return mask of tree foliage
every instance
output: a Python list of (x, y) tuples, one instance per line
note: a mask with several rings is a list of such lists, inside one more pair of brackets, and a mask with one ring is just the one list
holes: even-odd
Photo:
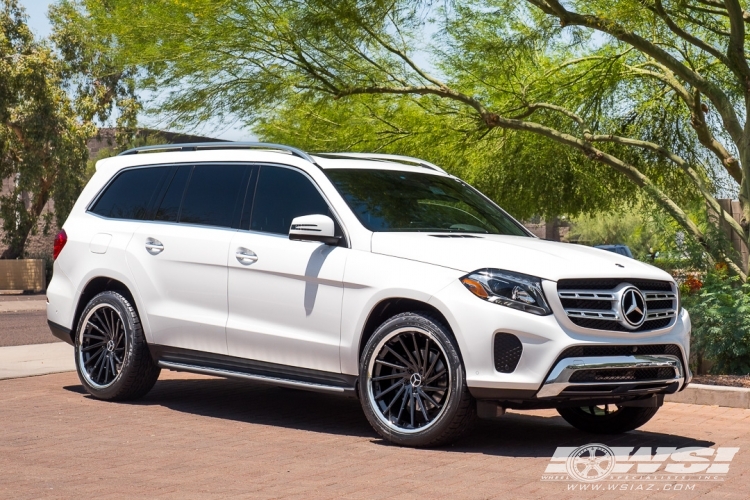
[(750, 374), (750, 283), (738, 283), (739, 277), (727, 277), (725, 273), (710, 272), (707, 276), (700, 290), (683, 298), (683, 305), (690, 311), (693, 324), (692, 337), (694, 350), (714, 362), (713, 369), (714, 373)]
[[(104, 89), (113, 87), (112, 81), (100, 84), (91, 68), (74, 67), (68, 62), (60, 58), (56, 49), (71, 50), (78, 42), (70, 41), (63, 45), (52, 46), (46, 41), (36, 40), (27, 25), (25, 13), (15, 0), (1, 0), (0, 5), (0, 180), (10, 183), (10, 192), (0, 197), (0, 210), (6, 247), (0, 258), (18, 258), (23, 256), (27, 238), (41, 226), (46, 233), (53, 224), (62, 225), (82, 188), (87, 157), (86, 140), (96, 134), (95, 117), (106, 119), (115, 100)], [(50, 199), (55, 203), (54, 216), (44, 210)], [(78, 43), (82, 48), (90, 45)]]
[[(530, 214), (534, 204), (547, 213), (579, 213), (635, 201), (644, 194), (669, 215), (713, 258), (725, 260), (735, 273), (746, 279), (737, 256), (727, 255), (688, 214), (697, 201), (719, 212), (731, 229), (747, 241), (750, 216), (750, 73), (746, 27), (750, 19), (742, 0), (473, 0), (463, 1), (259, 0), (191, 1), (63, 0), (62, 6), (83, 30), (109, 36), (97, 46), (112, 62), (139, 72), (142, 85), (158, 94), (156, 112), (169, 114), (175, 123), (192, 124), (211, 118), (241, 119), (267, 137), (286, 138), (312, 149), (375, 149), (419, 154), (464, 174), (521, 216)], [(716, 196), (739, 193), (746, 219), (740, 224), (719, 209)]]

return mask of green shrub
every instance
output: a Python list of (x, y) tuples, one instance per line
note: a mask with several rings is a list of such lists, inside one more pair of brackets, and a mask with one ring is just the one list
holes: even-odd
[(728, 277), (724, 272), (712, 272), (707, 274), (702, 287), (699, 291), (683, 296), (683, 305), (691, 315), (692, 325), (692, 350), (712, 362), (711, 372), (729, 374), (750, 374), (750, 283), (742, 283), (737, 276)]

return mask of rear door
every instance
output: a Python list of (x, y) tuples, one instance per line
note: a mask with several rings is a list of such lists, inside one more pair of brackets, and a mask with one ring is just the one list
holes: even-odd
[(291, 241), (287, 236), (293, 217), (317, 214), (333, 216), (326, 201), (310, 178), (298, 169), (262, 165), (260, 171), (252, 205), (247, 203), (241, 229), (235, 234), (229, 249), (228, 261), (229, 279), (227, 338), (229, 355), (278, 364), (321, 371), (340, 373), (339, 349), (344, 267), (349, 250), (343, 246), (335, 247), (316, 242)]
[(170, 182), (155, 210), (152, 222), (144, 222), (136, 231), (128, 248), (128, 261), (144, 303), (154, 343), (179, 348), (223, 354), (227, 353), (225, 326), (227, 318), (227, 257), (229, 246), (237, 227), (248, 180), (254, 167), (232, 164), (201, 164), (173, 167)]

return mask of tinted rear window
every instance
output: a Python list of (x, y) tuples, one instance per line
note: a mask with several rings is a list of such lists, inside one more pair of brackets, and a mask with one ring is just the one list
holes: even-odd
[(179, 218), (179, 222), (222, 227), (231, 227), (234, 214), (238, 204), (241, 200), (240, 194), (244, 195), (244, 189), (246, 185), (243, 180), (248, 167), (239, 165), (201, 165), (194, 168), (183, 200)]
[(90, 211), (100, 216), (117, 219), (144, 220), (151, 218), (149, 211), (154, 200), (169, 169), (168, 167), (150, 167), (123, 171), (113, 180), (95, 203)]
[(181, 203), (189, 176), (192, 170), (192, 166), (180, 166), (176, 171), (163, 198), (155, 214), (154, 219), (161, 221), (177, 222)]

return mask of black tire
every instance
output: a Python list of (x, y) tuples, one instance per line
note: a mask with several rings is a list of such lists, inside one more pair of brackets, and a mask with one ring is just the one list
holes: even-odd
[(80, 317), (74, 341), (76, 366), (79, 378), (86, 391), (97, 399), (112, 401), (121, 401), (138, 399), (150, 391), (159, 377), (160, 369), (151, 357), (138, 315), (131, 303), (124, 295), (115, 291), (105, 291), (94, 297), (87, 305)]
[(594, 434), (618, 434), (628, 432), (640, 427), (649, 421), (658, 411), (659, 407), (634, 407), (611, 405), (601, 405), (586, 407), (563, 407), (557, 408), (558, 413), (570, 424), (577, 429)]
[[(365, 346), (360, 362), (359, 397), (366, 417), (376, 432), (385, 439), (397, 445), (415, 447), (430, 447), (448, 444), (458, 439), (471, 429), (476, 420), (476, 403), (468, 391), (465, 372), (454, 337), (449, 329), (436, 317), (424, 312), (401, 313), (387, 320), (376, 330)], [(406, 363), (400, 369), (393, 366), (402, 365), (391, 348), (395, 349)], [(406, 339), (411, 347), (398, 342)]]

